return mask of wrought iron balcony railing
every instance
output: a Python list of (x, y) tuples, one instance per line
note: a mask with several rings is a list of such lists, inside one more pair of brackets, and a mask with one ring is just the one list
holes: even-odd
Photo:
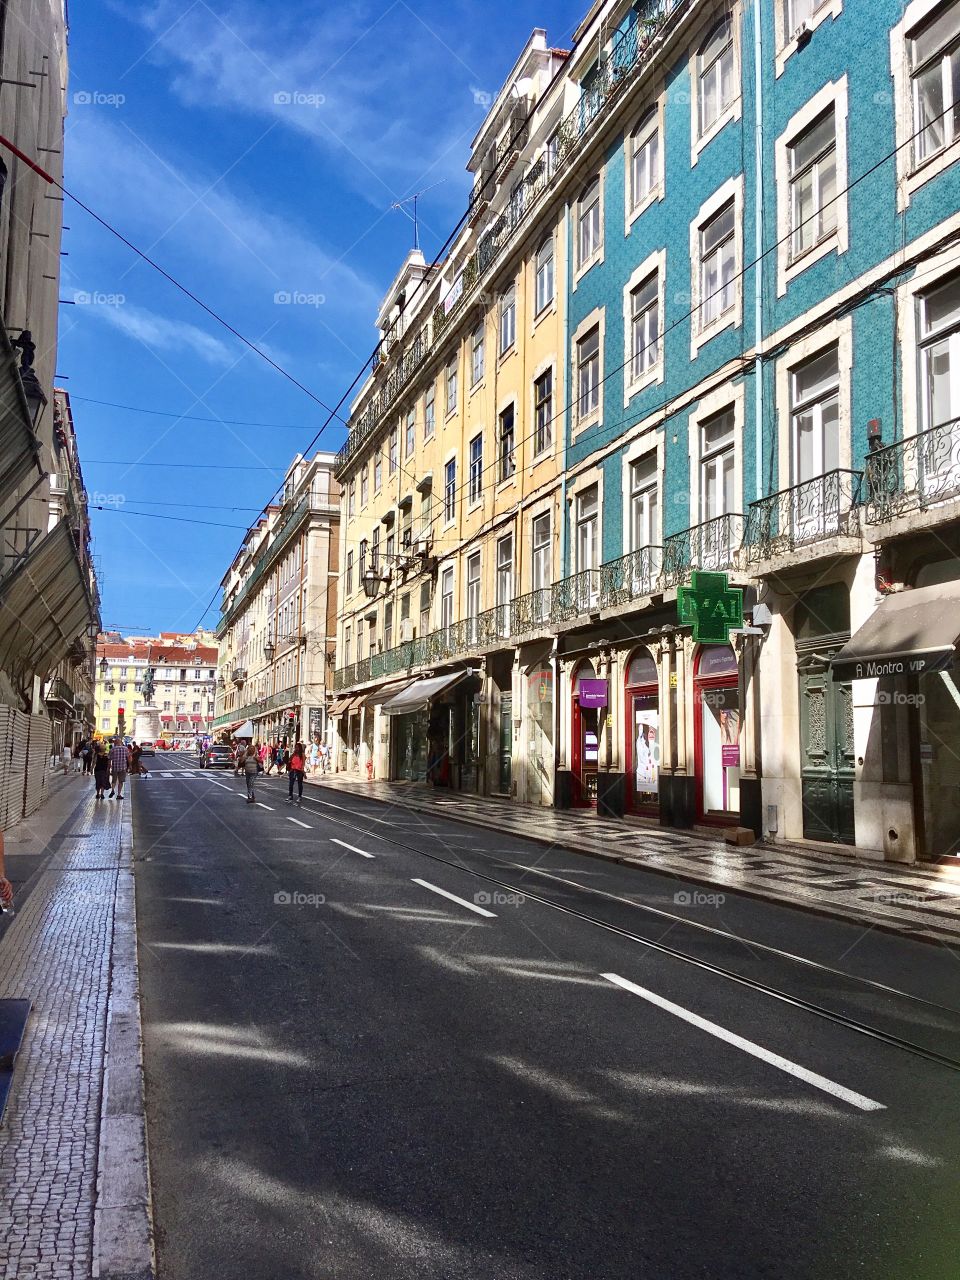
[(662, 589), (661, 582), (662, 548), (658, 546), (645, 546), (615, 560), (604, 563), (600, 569), (600, 605), (605, 608), (624, 605), (636, 599), (648, 596)]
[(588, 569), (569, 576), (554, 584), (551, 591), (551, 605), (550, 622), (559, 623), (597, 611), (600, 607), (600, 569)]
[[(548, 160), (542, 156), (531, 165), (520, 188), (483, 234), (453, 286), (436, 307), (431, 318), (401, 354), (396, 355), (398, 330), (393, 329), (385, 334), (372, 364), (375, 371), (384, 368), (383, 381), (359, 416), (352, 422), (348, 438), (337, 454), (335, 469), (337, 476), (387, 418), (395, 402), (422, 363), (432, 354), (454, 316), (464, 310), (475, 294), (476, 288), (489, 276), (518, 227), (529, 218), (558, 179), (597, 120), (606, 115), (609, 104), (615, 101), (627, 80), (641, 69), (671, 14), (686, 5), (689, 0), (647, 0), (634, 26), (614, 36), (609, 53), (575, 106), (561, 122), (556, 133), (556, 146)], [(469, 211), (474, 212), (494, 195), (518, 148), (526, 143), (522, 135), (501, 148), (493, 174), (470, 196)]]
[(48, 705), (55, 704), (61, 704), (71, 708), (75, 705), (76, 697), (73, 688), (61, 677), (54, 677), (48, 682), (44, 696), (44, 700)]
[(960, 420), (953, 420), (891, 444), (868, 455), (865, 464), (864, 496), (867, 521), (872, 524), (885, 522), (912, 511), (925, 510), (949, 499), (960, 497)]
[(744, 559), (747, 564), (754, 564), (793, 550), (844, 535), (857, 536), (860, 530), (860, 503), (863, 476), (862, 472), (838, 469), (763, 498), (751, 504), (744, 532)]
[(742, 542), (743, 516), (737, 513), (726, 513), (666, 538), (663, 546), (662, 581), (664, 586), (678, 586), (686, 582), (692, 570), (723, 571), (734, 567), (736, 556)]
[(519, 597), (512, 604), (513, 633), (517, 637), (527, 636), (540, 630), (548, 629), (551, 623), (552, 587), (542, 587)]

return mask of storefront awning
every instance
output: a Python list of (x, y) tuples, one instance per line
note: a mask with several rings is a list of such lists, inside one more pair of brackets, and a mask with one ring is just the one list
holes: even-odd
[(161, 722), (168, 723), (172, 722), (173, 717), (169, 714), (162, 714), (160, 717)]
[(202, 723), (202, 716), (198, 714), (191, 714), (190, 719), (192, 723)]
[(363, 705), (364, 700), (364, 696), (348, 695), (333, 700), (328, 706), (328, 715), (335, 716), (344, 715), (356, 710)]
[(467, 669), (444, 675), (416, 680), (382, 705), (382, 713), (389, 715), (408, 714), (424, 710), (432, 699), (447, 690), (471, 673)]
[(952, 662), (960, 633), (960, 580), (905, 591), (886, 596), (872, 615), (832, 660), (833, 680), (845, 681), (903, 674), (917, 675), (943, 669)]
[(252, 739), (254, 735), (254, 730), (252, 722), (248, 720), (238, 726), (232, 735), (237, 738), (248, 738)]
[(363, 705), (369, 707), (379, 705), (389, 701), (410, 685), (410, 680), (393, 681), (363, 698)]

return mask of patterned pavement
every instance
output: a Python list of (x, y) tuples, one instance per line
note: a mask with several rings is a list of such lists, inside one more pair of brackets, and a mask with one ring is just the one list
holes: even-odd
[[(87, 1280), (100, 1271), (94, 1236), (98, 1167), (102, 1159), (101, 1121), (110, 996), (121, 975), (113, 973), (116, 908), (122, 879), (122, 807), (118, 804), (95, 806), (92, 795), (70, 814), (35, 885), (7, 928), (0, 946), (0, 997), (28, 998), (33, 1004), (17, 1063), (0, 1142), (0, 1275), (6, 1280)], [(34, 840), (42, 841), (42, 823), (38, 822)]]
[(605, 819), (585, 810), (561, 811), (522, 805), (510, 801), (435, 790), (423, 784), (364, 780), (351, 774), (327, 774), (308, 782), (423, 812), (432, 812), (500, 831), (715, 887), (720, 887), (939, 943), (960, 944), (960, 880), (952, 869), (923, 866), (905, 866), (826, 852), (765, 844), (742, 848), (729, 845), (722, 839), (686, 834), (629, 820)]

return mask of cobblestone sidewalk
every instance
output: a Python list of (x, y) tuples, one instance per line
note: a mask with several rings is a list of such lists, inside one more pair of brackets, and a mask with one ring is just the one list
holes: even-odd
[(368, 781), (350, 774), (329, 774), (306, 781), (421, 812), (433, 812), (491, 829), (665, 874), (687, 881), (732, 890), (942, 944), (960, 945), (960, 880), (946, 868), (905, 866), (816, 851), (762, 844), (744, 849), (729, 845), (724, 840), (601, 817), (587, 810), (556, 811), (488, 797), (468, 796), (415, 783)]
[[(33, 1002), (0, 1135), (0, 1274), (7, 1280), (143, 1278), (153, 1275), (143, 1119), (133, 891), (132, 834), (129, 806), (95, 804), (91, 794), (68, 816), (52, 854), (0, 942), (0, 998), (26, 998)], [(42, 828), (42, 812), (32, 820)]]

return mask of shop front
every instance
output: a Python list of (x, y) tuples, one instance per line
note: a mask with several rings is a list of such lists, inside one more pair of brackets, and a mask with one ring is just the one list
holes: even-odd
[(694, 740), (698, 820), (707, 824), (736, 825), (740, 817), (740, 736), (741, 714), (739, 691), (739, 674), (736, 656), (729, 645), (701, 646), (696, 655), (694, 681)]
[(554, 739), (555, 726), (554, 715), (554, 676), (552, 668), (547, 662), (540, 662), (525, 671), (526, 712), (525, 801), (534, 805), (549, 806), (553, 800)]
[(381, 711), (390, 721), (390, 778), (411, 781), (430, 781), (439, 786), (450, 786), (454, 768), (462, 764), (462, 737), (457, 710), (463, 704), (452, 696), (455, 688), (472, 675), (469, 671), (460, 671), (416, 680), (382, 704)]
[(639, 815), (656, 817), (659, 813), (659, 777), (661, 744), (658, 675), (657, 665), (647, 649), (642, 649), (634, 653), (627, 664), (625, 674), (626, 773), (626, 811)]
[(599, 678), (592, 662), (583, 660), (575, 669), (572, 684), (571, 738), (572, 807), (596, 807), (598, 793), (599, 749), (600, 735), (607, 713), (607, 681)]

